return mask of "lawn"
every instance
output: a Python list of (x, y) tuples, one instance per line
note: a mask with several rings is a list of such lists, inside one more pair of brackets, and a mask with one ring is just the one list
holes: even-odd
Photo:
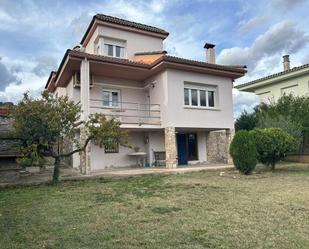
[(91, 249), (100, 248), (125, 248), (209, 248), (213, 249), (234, 248), (240, 249), (259, 248), (309, 248), (309, 165), (280, 165), (274, 174), (259, 168), (260, 173), (249, 176), (241, 176), (233, 170), (226, 171), (221, 177), (219, 171), (213, 171), (176, 175), (156, 175), (117, 180), (91, 180), (61, 183), (58, 187), (46, 186), (0, 189), (0, 248), (53, 248), (66, 249), (87, 248)]

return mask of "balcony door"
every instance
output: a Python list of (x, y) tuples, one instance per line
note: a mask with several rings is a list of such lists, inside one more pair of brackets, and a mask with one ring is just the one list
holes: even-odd
[(195, 133), (178, 133), (177, 136), (177, 149), (178, 161), (178, 165), (184, 165), (188, 164), (188, 161), (193, 161), (198, 160), (198, 149), (197, 134)]

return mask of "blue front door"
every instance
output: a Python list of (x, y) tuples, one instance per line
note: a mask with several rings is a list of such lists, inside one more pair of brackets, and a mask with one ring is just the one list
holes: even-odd
[(177, 145), (178, 161), (178, 165), (186, 165), (188, 163), (187, 152), (186, 134), (182, 134), (178, 133), (177, 136)]

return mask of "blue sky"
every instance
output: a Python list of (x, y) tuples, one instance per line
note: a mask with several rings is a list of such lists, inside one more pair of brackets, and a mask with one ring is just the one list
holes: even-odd
[[(35, 96), (43, 89), (50, 71), (56, 69), (66, 49), (71, 48), (79, 43), (82, 36), (93, 15), (97, 13), (103, 13), (163, 28), (170, 32), (170, 36), (166, 40), (164, 44), (166, 50), (173, 55), (199, 60), (205, 60), (205, 54), (203, 46), (206, 41), (216, 44), (216, 50), (217, 62), (223, 64), (247, 64), (249, 72), (246, 76), (236, 82), (236, 84), (277, 72), (282, 71), (282, 55), (287, 53), (291, 55), (291, 66), (298, 66), (305, 63), (309, 63), (308, 37), (309, 33), (309, 17), (307, 11), (309, 7), (309, 1), (301, 0), (262, 0), (258, 1), (242, 0), (198, 0), (192, 1), (184, 0), (112, 1), (92, 0), (88, 1), (78, 0), (55, 0), (51, 1), (47, 0), (0, 0), (0, 101), (18, 101), (22, 93), (28, 89)], [(243, 109), (251, 110), (257, 102), (257, 97), (252, 94), (241, 93), (234, 90), (234, 108), (236, 117)]]

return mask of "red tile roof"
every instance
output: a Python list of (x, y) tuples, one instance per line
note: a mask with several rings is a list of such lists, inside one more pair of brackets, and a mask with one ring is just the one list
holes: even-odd
[(141, 30), (156, 33), (162, 35), (167, 36), (170, 34), (169, 33), (163, 29), (147, 25), (119, 18), (107, 15), (101, 14), (96, 14), (93, 18), (89, 26), (88, 27), (86, 32), (83, 37), (81, 41), (81, 43), (82, 45), (91, 29), (91, 28), (95, 21), (96, 20), (97, 20), (114, 24), (116, 24), (124, 26)]
[(178, 57), (171, 56), (164, 54), (158, 59), (153, 62), (149, 64), (137, 61), (130, 60), (128, 59), (118, 58), (100, 55), (86, 53), (84, 52), (68, 49), (65, 54), (57, 72), (52, 72), (49, 78), (45, 87), (46, 89), (48, 86), (51, 78), (54, 76), (56, 81), (57, 79), (66, 59), (68, 56), (73, 57), (80, 59), (86, 58), (94, 61), (111, 63), (115, 65), (121, 65), (130, 66), (142, 69), (151, 70), (162, 62), (163, 63), (173, 63), (176, 65), (185, 67), (186, 66), (190, 66), (194, 68), (215, 70), (224, 73), (229, 73), (241, 75), (246, 73), (246, 67), (239, 65), (235, 66), (221, 65), (215, 64), (199, 61), (191, 60)]
[(134, 54), (136, 55), (147, 55), (162, 54), (167, 54), (167, 51), (163, 51), (165, 50), (161, 51), (156, 51), (144, 52), (140, 52)]

